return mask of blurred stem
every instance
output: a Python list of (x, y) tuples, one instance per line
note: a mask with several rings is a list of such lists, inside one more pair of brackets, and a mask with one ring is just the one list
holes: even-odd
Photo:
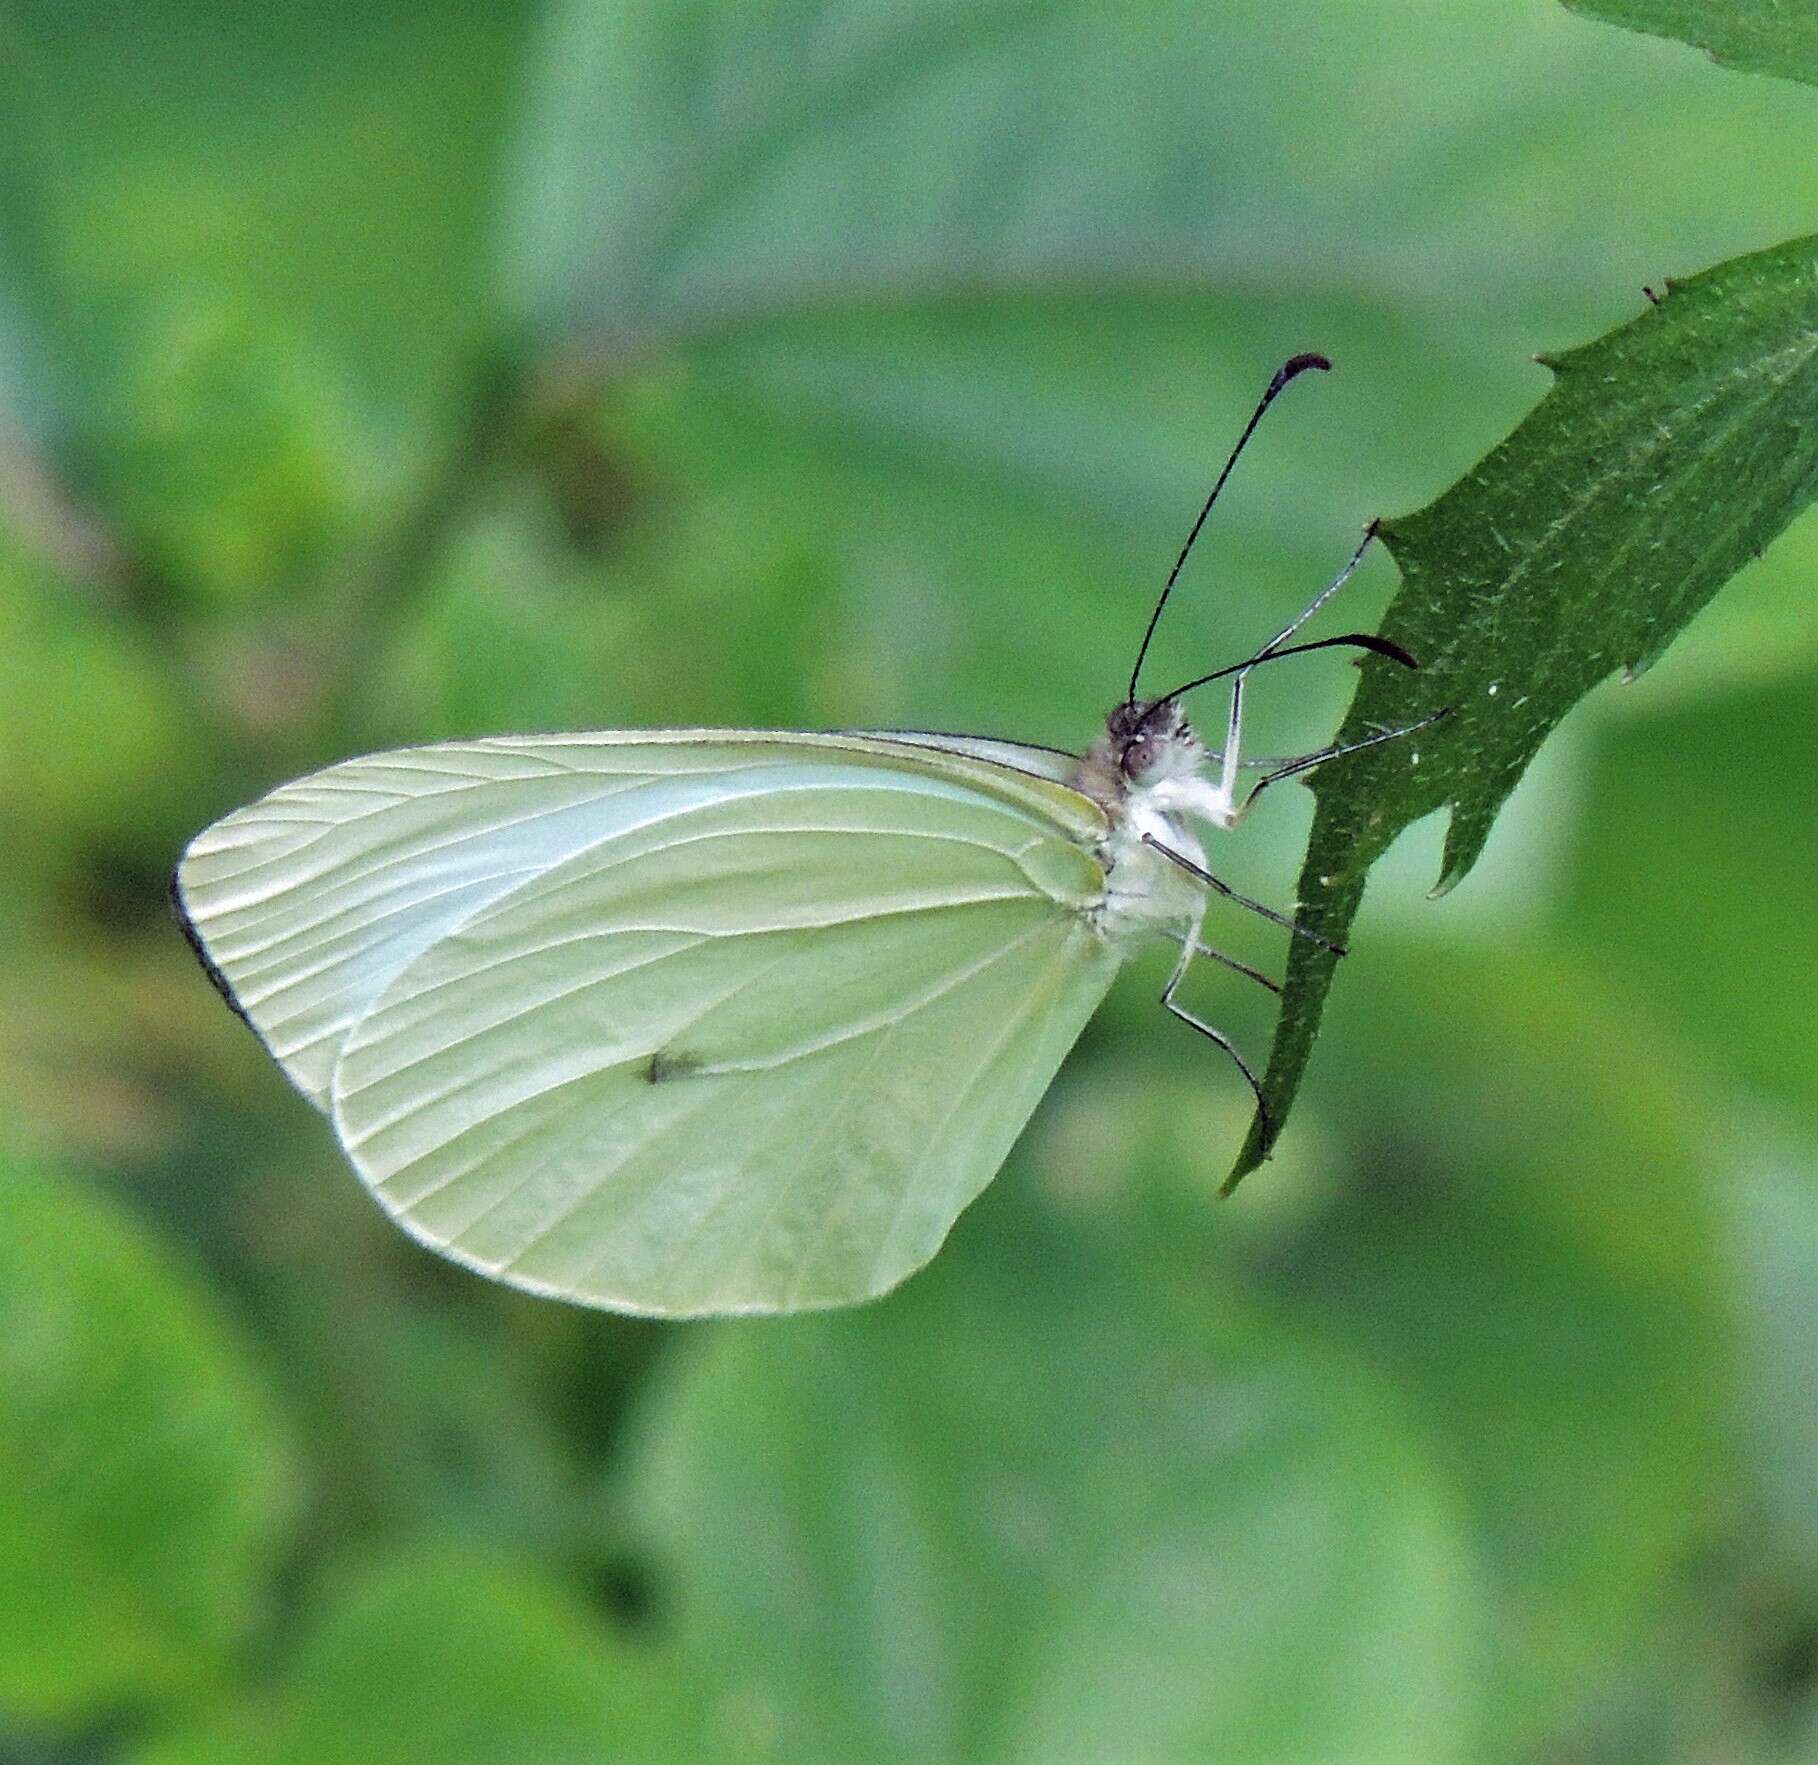
[(467, 514), (477, 493), (514, 453), (525, 433), (532, 377), (525, 370), (523, 353), (515, 348), (500, 351), (478, 367), (467, 418), (439, 460), (430, 469), (406, 510), (339, 591), (326, 597), (330, 624), (320, 671), (325, 684), (314, 721), (339, 735), (358, 728), (361, 707), (373, 688), (373, 657), (383, 655), (432, 583), (447, 540)]

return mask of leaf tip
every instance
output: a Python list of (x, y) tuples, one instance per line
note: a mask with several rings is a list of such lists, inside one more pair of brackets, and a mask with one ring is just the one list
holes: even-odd
[(1255, 1171), (1273, 1155), (1275, 1137), (1258, 1114), (1253, 1120), (1248, 1134), (1230, 1173), (1221, 1185), (1218, 1193), (1219, 1199), (1230, 1199), (1245, 1177)]
[(1639, 681), (1658, 661), (1667, 647), (1667, 640), (1663, 639), (1652, 647), (1643, 651), (1623, 664), (1620, 677), (1622, 684), (1629, 685)]
[(1426, 899), (1436, 901), (1450, 894), (1469, 873), (1481, 851), (1481, 840), (1471, 844), (1456, 842), (1449, 830), (1439, 877), (1427, 892)]
[(1451, 817), (1445, 840), (1440, 876), (1428, 893), (1428, 900), (1437, 900), (1450, 893), (1469, 873), (1480, 858), (1505, 792), (1491, 800), (1466, 804), (1456, 801), (1451, 804)]

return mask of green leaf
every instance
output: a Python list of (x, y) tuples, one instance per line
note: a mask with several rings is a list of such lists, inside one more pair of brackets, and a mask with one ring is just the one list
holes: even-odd
[(722, 1755), (744, 1759), (916, 1760), (1469, 1758), (1475, 1659), (1471, 1570), (1446, 1497), (1378, 1386), (1274, 1318), (1222, 1300), (1204, 1265), (1135, 1232), (1120, 1254), (1090, 1248), (1091, 1221), (1036, 1212), (1017, 1185), (1000, 1183), (968, 1216), (937, 1264), (886, 1301), (845, 1317), (718, 1329), (665, 1381), (632, 1469), (635, 1507), (670, 1573), (678, 1637), (712, 1696), (706, 1713)]
[[(813, 708), (809, 721), (947, 719), (1083, 745), (1115, 691), (1149, 592), (1197, 503), (1214, 457), (1295, 327), (1339, 348), (1359, 323), (1346, 283), (1368, 250), (1349, 199), (1307, 197), (1289, 228), (1253, 210), (1258, 166), (1292, 167), (1301, 144), (1239, 70), (1257, 58), (1264, 39), (1179, 0), (1132, 10), (1030, 0), (905, 0), (888, 8), (733, 0), (558, 0), (539, 62), (505, 252), (524, 323), (609, 387), (614, 426), (656, 458), (660, 479), (723, 488), (760, 474), (802, 563), (835, 589), (813, 635), (856, 687)], [(1340, 112), (1359, 105), (1359, 56), (1378, 79), (1392, 66), (1377, 33), (1334, 18), (1330, 53), (1299, 76)], [(1242, 291), (1258, 276), (1295, 289), (1299, 310), (1246, 313)], [(1253, 539), (1251, 558), (1299, 543), (1311, 572), (1323, 556), (1286, 520)], [(1056, 665), (1064, 632), (1080, 684), (1056, 720)], [(702, 582), (747, 568), (744, 540), (724, 539)], [(691, 584), (657, 582), (646, 567), (627, 580), (655, 603)], [(702, 720), (726, 720), (739, 701), (702, 694)], [(1207, 153), (1208, 140), (1243, 140), (1243, 158)], [(1322, 226), (1347, 242), (1327, 251), (1304, 243)], [(1269, 556), (1285, 606), (1293, 576)], [(955, 702), (954, 681), (975, 683), (976, 703)]]
[(1774, 74), (1818, 85), (1818, 13), (1800, 0), (1647, 0), (1561, 0), (1568, 10), (1635, 30), (1678, 39), (1706, 50), (1716, 62), (1743, 70)]
[[(541, 333), (593, 341), (611, 373), (680, 338), (725, 337), (790, 316), (875, 318), (924, 303), (957, 319), (982, 294), (1035, 306), (1107, 295), (1146, 300), (1222, 289), (1227, 316), (1265, 289), (1279, 328), (1309, 286), (1356, 304), (1360, 288), (1439, 311), (1500, 275), (1507, 309), (1557, 300), (1563, 266), (1619, 268), (1635, 236), (1586, 226), (1580, 209), (1614, 193), (1586, 180), (1621, 165), (1642, 139), (1649, 171), (1697, 171), (1756, 125), (1703, 67), (1662, 70), (1613, 33), (1588, 33), (1544, 11), (1515, 31), (1495, 4), (1411, 0), (1392, 30), (1366, 9), (1327, 5), (1287, 77), (1275, 15), (1253, 3), (1208, 9), (1183, 0), (1105, 7), (1082, 0), (758, 0), (556, 0), (535, 60), (501, 258), (518, 312)], [(1769, 162), (1745, 191), (1727, 179), (1722, 208), (1734, 221), (1790, 168)], [(1132, 414), (1184, 390), (1133, 372), (1124, 388)], [(1669, 238), (1683, 240), (1702, 198), (1680, 189)], [(1368, 168), (1328, 148), (1340, 139), (1382, 140)], [(1560, 140), (1574, 150), (1538, 176), (1534, 164)], [(1391, 232), (1359, 200), (1394, 203)], [(1648, 205), (1634, 202), (1627, 221), (1647, 227)]]
[[(1818, 490), (1818, 240), (1804, 239), (1727, 263), (1676, 286), (1638, 318), (1597, 341), (1548, 360), (1556, 385), (1514, 433), (1433, 504), (1382, 529), (1405, 579), (1380, 629), (1422, 660), (1417, 674), (1371, 656), (1338, 740), (1348, 743), (1444, 712), (1444, 722), (1335, 762), (1312, 775), (1317, 808), (1300, 881), (1300, 922), (1340, 945), (1346, 940), (1371, 867), (1406, 826), (1443, 807), (1451, 813), (1437, 893), (1453, 887), (1475, 863), (1500, 808), (1550, 731), (1591, 688), (1620, 668), (1639, 674), (1728, 578), (1785, 527)], [(1304, 1072), (1337, 963), (1334, 954), (1309, 940), (1294, 939), (1282, 1009), (1264, 1085), (1279, 1131)], [(1268, 1143), (1254, 1124), (1228, 1186), (1262, 1162)]]
[(0, 1160), (0, 1498), (0, 1710), (45, 1723), (89, 1721), (119, 1706), (191, 1697), (216, 1681), (257, 1614), (262, 1583), (285, 1532), (294, 1483), (288, 1445), (268, 1398), (229, 1332), (190, 1282), (107, 1206), (71, 1186)]
[(137, 1756), (141, 1765), (413, 1765), (432, 1760), (460, 1761), (460, 1765), (596, 1765), (599, 1761), (658, 1762), (701, 1757), (682, 1689), (661, 1656), (615, 1635), (572, 1590), (525, 1563), (451, 1546), (424, 1546), (383, 1557), (322, 1603), (272, 1699), (154, 1745)]

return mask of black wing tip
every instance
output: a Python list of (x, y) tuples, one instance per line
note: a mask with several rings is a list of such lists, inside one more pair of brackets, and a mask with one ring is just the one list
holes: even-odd
[(167, 895), (174, 918), (193, 954), (211, 983), (229, 1008), (264, 1043), (264, 1038), (237, 997), (228, 979), (209, 953), (184, 900), (181, 883), (181, 862), (171, 869), (167, 889)]

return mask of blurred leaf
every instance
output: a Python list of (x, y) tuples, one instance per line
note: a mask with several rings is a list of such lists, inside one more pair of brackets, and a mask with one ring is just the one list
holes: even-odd
[(458, 1765), (597, 1765), (606, 1760), (649, 1765), (700, 1757), (681, 1687), (664, 1659), (615, 1635), (567, 1588), (528, 1564), (454, 1547), (422, 1547), (371, 1563), (324, 1603), (288, 1665), (282, 1685), (267, 1703), (141, 1751), (140, 1765), (419, 1765), (432, 1760)]
[(173, 1091), (172, 1079), (192, 1072), (195, 1047), (206, 1044), (219, 1001), (195, 999), (192, 974), (137, 940), (98, 935), (92, 925), (37, 921), (0, 928), (0, 1094), (31, 1099), (31, 1109), (13, 1132), (17, 1144), (48, 1157), (128, 1163), (164, 1154), (188, 1126), (185, 1098)]
[(1757, 1450), (1751, 1455), (1783, 1543), (1798, 1551), (1807, 1576), (1818, 1570), (1818, 1399), (1813, 1370), (1818, 1367), (1818, 1190), (1811, 1173), (1764, 1161), (1734, 1185), (1732, 1239), (1739, 1320), (1743, 1340), (1739, 1416)]
[[(479, 374), (503, 347), (490, 285), (495, 181), (534, 0), (478, 7), (441, 0), (330, 0), (253, 15), (230, 0), (148, 0), (143, 6), (70, 9), (47, 0), (9, 0), (0, 29), (28, 104), (0, 106), (0, 257), (36, 332), (23, 377), (48, 387), (65, 419), (52, 439), (60, 521), (34, 518), (42, 470), (18, 494), (0, 446), (0, 487), (16, 523), (73, 567), (92, 528), (123, 617), (144, 627), (216, 733), (297, 756), (297, 726), (328, 725), (343, 702), (369, 697), (356, 677), (435, 557), (419, 530), (443, 531), (462, 506), (446, 489), (470, 451)], [(201, 629), (208, 602), (257, 600), (290, 629), (231, 634)], [(388, 545), (376, 529), (395, 522), (409, 543)], [(346, 636), (350, 659), (321, 634), (325, 623)]]
[[(1227, 503), (1214, 567), (1244, 593), (1185, 598), (1156, 662), (1183, 675), (1242, 651), (1337, 561), (1362, 518), (1418, 488), (1392, 435), (1456, 447), (1511, 397), (1510, 375), (1483, 337), (1476, 291), (1493, 283), (1526, 325), (1536, 304), (1588, 325), (1612, 275), (1630, 276), (1646, 206), (1624, 203), (1621, 241), (1601, 230), (1633, 183), (1617, 167), (1675, 180), (1674, 230), (1653, 248), (1683, 250), (1692, 211), (1737, 221), (1735, 181), (1703, 191), (1746, 123), (1713, 120), (1690, 80), (1639, 69), (1636, 45), (1547, 13), (1516, 34), (1494, 6), (1402, 0), (1393, 31), (1360, 8), (1307, 6), (1303, 29), (1258, 6), (895, 3), (559, 0), (538, 54), (503, 253), (527, 325), (560, 345), (565, 382), (603, 386), (615, 420), (657, 384), (685, 414), (670, 425), (669, 489), (763, 481), (784, 528), (834, 590), (814, 639), (816, 721), (922, 721), (1083, 745), (1126, 667), (1145, 606), (1218, 459), (1269, 370), (1293, 348), (1326, 348), (1360, 379), (1264, 438)], [(698, 718), (726, 722), (740, 709), (732, 663)], [(769, 608), (792, 601), (791, 569), (750, 589)], [(646, 574), (626, 586), (661, 604), (674, 584)], [(1370, 139), (1369, 156), (1332, 156), (1327, 141)], [(1573, 150), (1536, 174), (1532, 157), (1567, 139)], [(1467, 343), (1445, 349), (1459, 310), (1473, 315)]]
[(24, 194), (38, 215), (36, 228), (11, 240), (64, 373), (92, 395), (131, 363), (132, 319), (199, 299), (205, 307), (250, 308), (339, 353), (401, 438), (445, 399), (463, 353), (492, 328), (478, 305), (488, 250), (493, 163), (507, 118), (529, 6), (522, 0), (484, 8), (410, 0), (334, 1), (253, 14), (227, 0), (151, 0), (134, 8), (86, 7), (78, 16), (54, 0), (10, 0), (6, 17), (34, 99), (29, 116), (0, 117), (10, 149), (33, 168)]
[(0, 9), (0, 237), (14, 248), (0, 253), (0, 437), (11, 445), (27, 437), (40, 438), (52, 433), (52, 374), (40, 339), (33, 333), (29, 315), (50, 305), (51, 292), (40, 280), (44, 269), (44, 232), (41, 95), (36, 68), (12, 7)]
[(662, 1387), (631, 1474), (635, 1507), (673, 1577), (678, 1636), (713, 1692), (708, 1714), (719, 1751), (741, 1759), (1469, 1759), (1475, 1650), (1471, 1577), (1443, 1495), (1378, 1390), (1272, 1321), (1215, 1298), (1200, 1267), (1169, 1270), (1169, 1253), (1145, 1237), (1113, 1256), (1028, 1209), (1014, 1184), (1001, 1184), (966, 1217), (938, 1263), (887, 1301), (835, 1319), (717, 1329)]
[[(1726, 1124), (1727, 1094), (1699, 1069), (1697, 1055), (1584, 959), (1510, 959), (1505, 947), (1445, 950), (1373, 936), (1353, 960), (1360, 972), (1330, 1024), (1334, 1072), (1325, 1089), (1329, 1132), (1342, 1129), (1353, 1146), (1350, 1192), (1261, 1264), (1277, 1295), (1373, 1363), (1403, 1396), (1439, 1459), (1455, 1471), (1491, 1578), (1491, 1758), (1531, 1759), (1635, 1651), (1650, 1647), (1692, 1564), (1724, 1535), (1734, 1370), (1724, 1312), (1723, 1199), (1709, 1192), (1709, 1149)], [(1235, 1207), (1266, 1199), (1246, 1188)]]
[[(1201, 174), (1218, 166), (1221, 129), (1206, 94), (1217, 73), (1196, 8), (1167, 2), (1136, 15), (1037, 0), (902, 0), (887, 7), (790, 0), (755, 7), (715, 0), (676, 5), (563, 0), (543, 47), (543, 85), (524, 156), (511, 264), (522, 309), (542, 325), (594, 335), (608, 354), (770, 313), (891, 292), (963, 294), (981, 287), (1223, 274), (1220, 247), (1255, 246), (1209, 212)], [(1122, 99), (1139, 90), (1148, 100), (1139, 116)]]
[(136, 557), (187, 593), (226, 602), (294, 590), (350, 540), (354, 514), (371, 515), (371, 486), (360, 483), (365, 464), (349, 394), (306, 339), (248, 311), (196, 298), (145, 316), (107, 394), (89, 456), (94, 486)]
[[(886, 310), (761, 319), (689, 345), (668, 374), (641, 373), (616, 400), (617, 423), (668, 477), (701, 486), (700, 554), (671, 562), (678, 583), (628, 582), (648, 595), (713, 593), (751, 627), (807, 604), (815, 617), (793, 632), (794, 668), (814, 693), (810, 721), (937, 723), (1084, 747), (1125, 679), (1148, 604), (1205, 488), (1210, 461), (1229, 442), (1273, 364), (1286, 323), (1232, 314), (1229, 295), (1211, 289), (1149, 298), (1064, 292), (893, 304)], [(1346, 552), (1367, 509), (1356, 486), (1313, 494), (1319, 514), (1291, 514), (1285, 482), (1327, 486), (1346, 472), (1381, 413), (1353, 395), (1334, 405), (1319, 388), (1261, 439), (1208, 560), (1158, 642), (1157, 667), (1185, 672), (1252, 646)], [(1304, 303), (1295, 323), (1362, 361), (1393, 347), (1380, 329), (1333, 304)], [(750, 673), (730, 642), (716, 700), (702, 694), (701, 720), (723, 721)], [(1390, 408), (1411, 412), (1438, 378), (1419, 371), (1386, 395)]]
[(1639, 31), (1676, 38), (1706, 50), (1717, 62), (1745, 70), (1776, 74), (1818, 85), (1818, 15), (1794, 0), (1670, 0), (1562, 0), (1569, 10)]
[[(321, 1509), (313, 1518), (326, 1536), (359, 1540), (374, 1533), (447, 1535), (508, 1550), (550, 1555), (585, 1537), (591, 1516), (573, 1445), (546, 1413), (546, 1393), (527, 1377), (530, 1359), (520, 1338), (502, 1346), (497, 1318), (472, 1305), (436, 1309), (403, 1304), (383, 1289), (374, 1294), (356, 1266), (339, 1272), (338, 1291), (325, 1305), (319, 1267), (291, 1271), (282, 1298), (274, 1296), (271, 1329), (285, 1341), (288, 1377), (301, 1387), (296, 1405), (309, 1421), (323, 1457)], [(357, 1349), (343, 1340), (349, 1317), (363, 1318)]]
[[(1562, 274), (1620, 273), (1652, 219), (1634, 177), (1676, 178), (1667, 247), (1706, 202), (1699, 174), (1733, 142), (1718, 121), (1706, 152), (1686, 151), (1730, 96), (1700, 68), (1678, 70), (1543, 11), (1513, 31), (1496, 0), (1400, 0), (1389, 16), (1317, 1), (1282, 11), (1250, 0), (1209, 11), (1183, 0), (1108, 9), (1070, 0), (764, 0), (556, 0), (537, 54), (503, 261), (525, 317), (545, 332), (597, 341), (609, 373), (658, 343), (730, 333), (792, 315), (881, 317), (926, 303), (958, 316), (981, 294), (1061, 303), (1267, 289), (1290, 310), (1302, 290), (1391, 289), (1434, 314), (1494, 280), (1514, 307), (1558, 291)], [(1710, 191), (1731, 209), (1764, 197), (1784, 170), (1770, 159), (1744, 189), (1732, 174)], [(1619, 190), (1629, 190), (1621, 247), (1600, 225)], [(1574, 151), (1535, 176), (1535, 160), (1565, 141)], [(1332, 140), (1369, 140), (1368, 156), (1333, 154)], [(1492, 200), (1497, 227), (1459, 225)], [(1592, 166), (1620, 180), (1592, 194)], [(1654, 128), (1664, 102), (1675, 127)]]
[(1818, 921), (1811, 912), (1810, 880), (1818, 871), (1818, 818), (1808, 813), (1809, 787), (1802, 757), (1818, 739), (1818, 669), (1695, 705), (1672, 702), (1599, 731), (1585, 787), (1597, 811), (1580, 828), (1561, 910), (1574, 947), (1624, 974), (1657, 1014), (1682, 1026), (1716, 1080), (1779, 1103), (1807, 1122), (1818, 1119), (1818, 1047), (1813, 1046), (1810, 976), (1818, 966)]
[[(44, 424), (42, 409), (43, 393), (37, 382), (41, 356), (19, 303), (0, 276), (0, 451), (0, 466), (6, 469), (9, 479), (17, 470), (13, 459), (24, 450), (26, 435)], [(5, 505), (10, 513), (14, 497), (9, 494)]]
[(0, 7), (0, 547), (24, 540), (42, 554), (77, 573), (100, 574), (112, 561), (96, 529), (73, 512), (49, 465), (51, 448), (65, 437), (69, 414), (60, 403), (62, 372), (38, 319), (56, 309), (56, 296), (47, 265), (40, 107), (41, 83), (11, 7)]
[[(1318, 805), (1299, 888), (1301, 922), (1342, 945), (1362, 898), (1367, 872), (1404, 828), (1442, 806), (1451, 810), (1439, 890), (1454, 886), (1476, 862), (1498, 811), (1549, 732), (1585, 693), (1619, 667), (1638, 674), (1736, 569), (1778, 534), (1818, 489), (1818, 240), (1805, 239), (1722, 265), (1670, 290), (1667, 299), (1603, 338), (1550, 360), (1557, 383), (1533, 414), (1474, 470), (1429, 507), (1386, 524), (1383, 534), (1405, 577), (1381, 629), (1422, 660), (1416, 675), (1371, 657), (1338, 741), (1353, 741), (1444, 711), (1444, 723), (1322, 767), (1311, 780)], [(1279, 1132), (1307, 1063), (1338, 960), (1326, 947), (1296, 938), (1265, 1086)], [(1260, 1123), (1254, 1125), (1230, 1179), (1233, 1185), (1268, 1152)]]
[(262, 1582), (281, 1540), (292, 1494), (288, 1446), (265, 1391), (205, 1297), (111, 1209), (74, 1187), (6, 1161), (0, 1168), (0, 1450), (0, 1708), (42, 1722), (82, 1722), (127, 1706), (190, 1699), (215, 1683), (256, 1617)]
[(57, 874), (71, 856), (105, 832), (119, 834), (127, 844), (168, 840), (190, 812), (185, 808), (200, 777), (206, 777), (181, 692), (163, 671), (143, 635), (49, 568), (29, 559), (0, 529), (0, 826), (30, 839), (23, 859), (36, 874)]

